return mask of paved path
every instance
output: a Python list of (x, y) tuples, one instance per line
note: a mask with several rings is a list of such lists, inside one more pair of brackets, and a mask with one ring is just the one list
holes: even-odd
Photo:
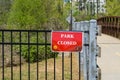
[(100, 80), (120, 80), (120, 40), (103, 34), (102, 35), (101, 37), (98, 37), (98, 42), (102, 49), (101, 54), (101, 58), (98, 58), (98, 63), (101, 68), (102, 72), (102, 79)]

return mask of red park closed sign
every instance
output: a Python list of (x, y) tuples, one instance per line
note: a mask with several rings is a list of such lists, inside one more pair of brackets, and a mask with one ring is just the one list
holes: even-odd
[(76, 52), (77, 52), (82, 50), (83, 42), (83, 33), (81, 32), (74, 32), (70, 31), (66, 32), (60, 31), (54, 31), (50, 34), (52, 35), (52, 39), (51, 42), (52, 40), (51, 48), (52, 46), (52, 51), (68, 52), (73, 52), (71, 51)]

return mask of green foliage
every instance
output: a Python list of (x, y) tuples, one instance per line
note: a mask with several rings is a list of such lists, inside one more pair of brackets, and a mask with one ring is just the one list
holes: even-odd
[(120, 14), (120, 0), (107, 0), (106, 7), (105, 5), (106, 9), (106, 15), (111, 16), (119, 16)]
[[(82, 1), (74, 3), (73, 10), (73, 16), (75, 17), (76, 21), (81, 21), (86, 20), (95, 19), (96, 18), (95, 7), (96, 9), (95, 4), (95, 3), (90, 2), (86, 2), (86, 0), (83, 0), (83, 3), (80, 2)], [(83, 4), (85, 6), (80, 6)]]
[[(45, 58), (49, 59), (50, 58), (57, 57), (58, 53), (54, 52), (51, 51), (51, 46), (49, 45), (39, 45), (40, 44), (45, 44), (45, 35), (44, 33), (38, 33), (38, 37), (36, 32), (32, 32), (28, 34), (28, 32), (22, 32), (21, 35), (21, 42), (20, 41), (20, 37), (19, 33), (15, 32), (14, 33), (13, 35), (12, 33), (12, 39), (13, 37), (12, 42), (14, 43), (23, 43), (20, 45), (13, 45), (13, 52), (15, 52), (19, 54), (20, 52), (22, 56), (26, 61), (26, 62), (30, 62), (33, 63), (31, 62), (41, 61), (45, 59)], [(5, 33), (4, 38), (5, 38), (4, 42), (10, 42), (11, 40), (11, 34), (9, 33)], [(47, 37), (47, 43), (50, 43), (50, 36), (48, 35), (50, 35), (49, 33), (46, 37)], [(3, 33), (0, 33), (0, 37), (2, 34)], [(1, 40), (0, 38), (0, 42), (2, 42)], [(32, 44), (33, 43), (35, 44)], [(38, 42), (38, 45), (37, 44)]]
[[(69, 3), (66, 4), (66, 5), (64, 5), (62, 0), (53, 0), (52, 4), (53, 3), (53, 5), (51, 9), (53, 11), (47, 15), (50, 15), (50, 18), (48, 19), (49, 21), (52, 24), (51, 27), (52, 27), (52, 29), (54, 29), (54, 30), (60, 30), (64, 28), (65, 30), (66, 26), (68, 26), (66, 19), (67, 18), (70, 10), (69, 10), (69, 6), (68, 5), (69, 5)], [(48, 0), (49, 1), (49, 0)], [(51, 0), (50, 1), (51, 1)], [(51, 14), (51, 15), (50, 14)]]
[[(51, 46), (46, 45), (48, 46), (42, 45), (37, 45), (39, 46), (35, 45), (22, 45), (21, 52), (22, 55), (27, 62), (30, 62), (28, 61), (32, 62), (41, 61), (45, 59), (46, 57), (47, 59), (57, 57), (58, 53), (54, 52), (51, 51)], [(34, 37), (34, 34), (31, 34), (32, 37), (30, 39), (30, 43), (36, 43), (37, 41), (36, 42), (36, 37)], [(43, 39), (42, 41), (42, 35), (41, 37), (42, 33), (41, 35), (39, 33), (40, 37), (39, 35), (39, 40), (40, 42), (38, 43), (44, 43)], [(21, 37), (23, 38), (23, 42), (26, 42), (27, 38), (26, 40), (25, 36)]]
[(0, 26), (2, 29), (3, 27), (3, 25), (5, 25), (7, 22), (8, 13), (11, 5), (11, 1), (9, 0), (0, 0), (0, 25), (2, 25), (2, 26)]
[[(60, 29), (65, 28), (62, 26), (66, 26), (66, 14), (67, 16), (66, 11), (68, 10), (64, 9), (63, 2), (62, 0), (31, 0), (33, 1), (29, 0), (14, 0), (10, 11), (7, 23), (8, 28), (13, 29), (52, 29), (50, 28), (55, 29)], [(48, 26), (49, 24), (49, 28)]]
[(42, 4), (42, 1), (40, 0), (31, 0), (33, 1), (29, 0), (14, 0), (13, 3), (9, 16), (8, 21), (8, 26), (12, 28), (15, 27), (13, 28), (20, 29), (34, 29), (40, 25), (45, 22), (45, 13), (44, 8)]
[[(37, 53), (37, 46), (33, 45), (34, 46), (29, 46), (29, 47), (24, 45), (23, 47), (22, 45), (22, 55), (27, 62), (31, 61), (29, 62), (35, 62), (44, 60), (46, 57), (47, 59), (57, 57), (58, 53), (52, 52), (50, 46), (47, 46), (45, 49), (45, 46), (39, 46), (38, 51)], [(46, 50), (46, 51), (45, 52), (45, 50)]]

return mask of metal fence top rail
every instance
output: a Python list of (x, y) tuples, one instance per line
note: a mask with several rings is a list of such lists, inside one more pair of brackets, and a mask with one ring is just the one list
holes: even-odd
[[(3, 32), (1, 31), (6, 32), (52, 32), (54, 30), (21, 30), (13, 29), (15, 30), (9, 29), (0, 29), (0, 32)], [(82, 31), (72, 30), (72, 32), (81, 32), (88, 33), (90, 31), (84, 31), (80, 30)], [(61, 32), (63, 31), (70, 32), (68, 30), (60, 30)], [(58, 29), (57, 31), (59, 31)]]
[(26, 32), (51, 32), (53, 30), (17, 30), (5, 29), (0, 29), (0, 31), (10, 31), (17, 32), (15, 31), (21, 32), (19, 31)]

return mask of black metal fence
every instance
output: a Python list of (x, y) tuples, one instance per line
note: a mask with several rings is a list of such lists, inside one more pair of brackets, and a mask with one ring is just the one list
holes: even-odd
[(79, 59), (77, 56), (76, 58), (76, 53), (69, 53), (70, 55), (66, 57), (66, 53), (61, 53), (61, 54), (62, 55), (57, 57), (57, 55), (60, 55), (60, 52), (59, 54), (54, 52), (55, 53), (51, 52), (50, 46), (51, 42), (51, 31), (49, 30), (0, 30), (0, 71), (0, 76), (1, 80), (80, 80), (81, 78), (80, 66), (80, 62), (78, 64), (78, 61), (80, 61), (80, 53), (79, 54)]

